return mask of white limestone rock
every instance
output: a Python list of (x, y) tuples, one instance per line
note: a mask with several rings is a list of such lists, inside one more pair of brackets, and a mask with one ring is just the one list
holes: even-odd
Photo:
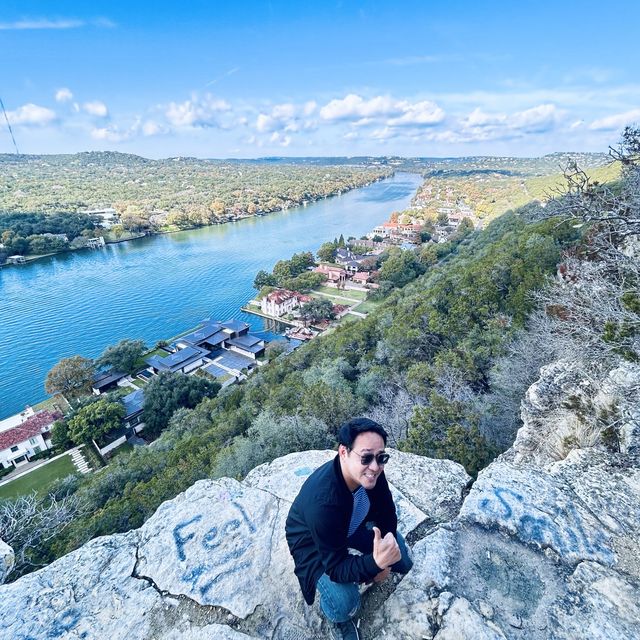
[(284, 535), (284, 525), (289, 505), (266, 491), (225, 478), (217, 481), (200, 481), (176, 498), (163, 504), (141, 530), (136, 575), (152, 581), (160, 591), (175, 596), (185, 596), (199, 605), (219, 607), (242, 619), (248, 618), (260, 607), (262, 616), (275, 623), (281, 621), (281, 629), (297, 630), (297, 637), (310, 639), (319, 632), (322, 622), (315, 609), (309, 608), (304, 604)]
[(524, 543), (551, 549), (567, 562), (574, 563), (584, 560), (594, 560), (607, 565), (614, 565), (616, 558), (612, 540), (615, 533), (605, 524), (604, 519), (595, 514), (575, 494), (567, 481), (544, 470), (531, 467), (520, 467), (504, 462), (496, 462), (481, 472), (465, 501), (460, 513), (460, 518), (491, 528), (499, 528), (507, 531)]
[(9, 574), (12, 570), (15, 562), (15, 557), (13, 549), (7, 544), (4, 541), (0, 540), (0, 584), (3, 584)]
[(44, 569), (21, 578), (15, 582), (0, 587), (0, 640), (24, 640), (46, 638), (108, 638), (112, 640), (147, 637), (150, 632), (154, 613), (162, 604), (160, 596), (149, 583), (131, 578), (135, 562), (136, 532), (92, 540), (80, 549), (60, 559)]

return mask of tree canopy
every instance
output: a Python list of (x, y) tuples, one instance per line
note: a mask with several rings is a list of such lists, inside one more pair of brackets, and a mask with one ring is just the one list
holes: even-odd
[(73, 399), (90, 391), (95, 371), (95, 366), (93, 360), (78, 355), (67, 358), (64, 358), (53, 367), (48, 373), (45, 382), (45, 388), (46, 392), (51, 394), (60, 393)]
[(127, 374), (131, 374), (135, 373), (139, 361), (146, 348), (145, 342), (141, 340), (125, 339), (114, 345), (107, 347), (100, 357), (96, 362), (97, 367), (110, 367), (114, 370)]
[(119, 402), (115, 402), (105, 398), (101, 398), (78, 410), (68, 421), (68, 436), (76, 444), (86, 443), (99, 438), (109, 432), (120, 427), (125, 414), (125, 407)]
[(206, 397), (214, 397), (220, 389), (220, 384), (200, 376), (190, 376), (180, 373), (174, 373), (162, 372), (151, 380), (145, 389), (144, 411), (145, 433), (152, 437), (158, 436), (167, 426), (174, 412), (180, 408), (193, 408)]

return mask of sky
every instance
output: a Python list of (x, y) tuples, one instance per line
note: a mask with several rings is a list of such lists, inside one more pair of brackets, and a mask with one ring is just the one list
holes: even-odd
[[(484, 155), (537, 156), (560, 151), (603, 151), (616, 144), (623, 126), (640, 121), (640, 49), (637, 45), (640, 3), (631, 0), (506, 2), (474, 0), (261, 2), (133, 0), (103, 2), (4, 0), (0, 5), (0, 94), (19, 152), (32, 154), (111, 150), (151, 157), (251, 158), (269, 156), (453, 156)], [(16, 152), (6, 120), (0, 113), (0, 153)]]

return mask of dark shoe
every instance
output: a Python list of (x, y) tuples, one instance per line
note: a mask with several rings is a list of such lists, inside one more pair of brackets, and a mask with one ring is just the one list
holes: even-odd
[(360, 638), (357, 628), (353, 620), (348, 620), (350, 621), (339, 623), (334, 623), (330, 629), (333, 640), (359, 640)]

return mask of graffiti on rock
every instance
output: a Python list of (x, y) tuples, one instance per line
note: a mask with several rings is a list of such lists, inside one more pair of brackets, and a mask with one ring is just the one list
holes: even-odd
[(551, 547), (563, 556), (576, 556), (586, 559), (592, 559), (609, 564), (614, 564), (614, 555), (607, 543), (609, 537), (602, 530), (596, 529), (588, 535), (583, 526), (582, 519), (574, 504), (570, 503), (548, 507), (543, 511), (528, 503), (523, 495), (509, 488), (495, 487), (490, 498), (486, 497), (479, 501), (480, 509), (500, 523), (515, 529), (521, 540)]
[(198, 561), (203, 559), (202, 550), (206, 551), (207, 562), (201, 562), (189, 567), (181, 577), (182, 581), (190, 585), (191, 590), (199, 592), (201, 596), (206, 596), (216, 584), (234, 574), (251, 568), (253, 562), (245, 556), (251, 545), (251, 538), (258, 530), (243, 506), (230, 495), (220, 495), (218, 500), (232, 506), (236, 516), (205, 530), (197, 525), (203, 521), (203, 515), (199, 514), (176, 525), (172, 532), (178, 559), (187, 563), (189, 559), (189, 552), (198, 549)]

